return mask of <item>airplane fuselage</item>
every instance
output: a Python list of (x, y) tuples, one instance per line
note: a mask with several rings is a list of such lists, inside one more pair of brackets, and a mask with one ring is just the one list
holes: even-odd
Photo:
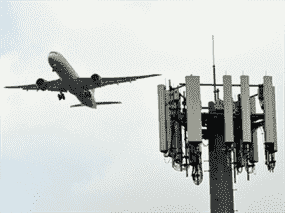
[(92, 108), (96, 108), (96, 104), (94, 96), (94, 90), (89, 90), (83, 87), (77, 80), (79, 76), (64, 57), (59, 53), (55, 52), (50, 52), (48, 59), (49, 64), (58, 75), (62, 82), (63, 88), (61, 88), (63, 93), (68, 91), (72, 94), (75, 95), (80, 102), (85, 105)]

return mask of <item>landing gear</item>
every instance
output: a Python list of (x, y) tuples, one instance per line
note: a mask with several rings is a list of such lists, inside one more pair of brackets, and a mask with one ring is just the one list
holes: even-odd
[(63, 93), (62, 93), (58, 94), (59, 101), (60, 100), (62, 99), (65, 100), (65, 97)]
[(56, 64), (53, 64), (52, 67), (52, 71), (55, 72), (56, 72)]

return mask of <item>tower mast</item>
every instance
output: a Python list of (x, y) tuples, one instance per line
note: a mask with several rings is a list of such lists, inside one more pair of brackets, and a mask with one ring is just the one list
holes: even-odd
[(213, 70), (214, 84), (214, 99), (216, 103), (216, 81), (215, 72), (215, 68), (214, 53), (214, 37), (212, 34), (212, 38), (213, 50)]

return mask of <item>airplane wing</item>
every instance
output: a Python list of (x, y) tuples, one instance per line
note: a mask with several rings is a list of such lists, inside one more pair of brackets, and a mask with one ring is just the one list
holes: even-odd
[(114, 77), (102, 78), (100, 83), (92, 82), (94, 81), (90, 78), (80, 78), (76, 79), (79, 80), (77, 81), (86, 86), (87, 86), (88, 89), (93, 89), (98, 87), (102, 87), (108, 85), (117, 84), (127, 82), (137, 81), (135, 80), (140, 79), (151, 77), (159, 76), (162, 74), (153, 74), (151, 75), (138, 76), (120, 77)]
[[(58, 80), (48, 81), (45, 82), (47, 86), (46, 85), (46, 90), (51, 91), (55, 91), (60, 92), (60, 89), (64, 91), (61, 92), (68, 92), (65, 90), (63, 90), (62, 81), (60, 79), (56, 79)], [(19, 88), (25, 90), (40, 90), (38, 86), (35, 84), (31, 84), (29, 85), (13, 86), (7, 86), (4, 88)]]
[(104, 86), (109, 85), (122, 83), (126, 82), (130, 82), (134, 81), (138, 79), (141, 79), (151, 77), (160, 76), (160, 74), (153, 74), (153, 75), (137, 76), (127, 77), (123, 77), (107, 78), (102, 78), (102, 82), (101, 86)]

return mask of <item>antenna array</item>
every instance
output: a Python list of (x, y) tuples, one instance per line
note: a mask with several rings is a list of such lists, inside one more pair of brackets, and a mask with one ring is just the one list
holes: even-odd
[[(266, 166), (267, 165), (269, 171), (273, 171), (275, 167), (275, 152), (277, 152), (276, 113), (275, 104), (275, 88), (272, 84), (272, 76), (263, 76), (263, 84), (257, 85), (249, 85), (249, 76), (243, 75), (240, 78), (240, 84), (232, 84), (232, 79), (230, 75), (223, 75), (223, 84), (216, 84), (215, 75), (214, 50), (214, 37), (213, 39), (213, 62), (214, 84), (200, 84), (200, 77), (191, 75), (185, 77), (185, 83), (181, 83), (176, 88), (172, 87), (169, 79), (169, 89), (167, 90), (165, 85), (158, 85), (159, 122), (160, 138), (160, 144), (159, 149), (165, 156), (172, 158), (172, 166), (175, 170), (182, 171), (186, 171), (186, 176), (188, 176), (188, 169), (192, 165), (192, 179), (197, 186), (203, 181), (202, 162), (201, 155), (202, 151), (201, 147), (202, 139), (208, 140), (210, 171), (211, 209), (220, 209), (216, 212), (233, 211), (232, 180), (232, 164), (234, 172), (234, 182), (236, 182), (236, 173), (241, 173), (244, 166), (247, 173), (247, 178), (249, 181), (249, 174), (253, 173), (255, 165), (258, 161), (258, 143), (256, 130), (261, 127), (265, 133), (264, 137)], [(202, 107), (201, 103), (200, 86), (214, 86), (215, 102), (209, 102), (207, 107)], [(232, 86), (239, 86), (241, 89), (237, 101), (233, 101), (232, 94)], [(229, 204), (219, 205), (218, 201), (219, 193), (224, 195), (223, 199), (230, 199)], [(215, 96), (219, 91), (215, 86), (223, 87), (224, 101)], [(263, 113), (256, 113), (256, 97), (257, 95)], [(249, 91), (249, 87), (257, 87), (257, 94), (250, 96)], [(179, 91), (182, 87), (186, 88), (182, 95)], [(203, 113), (202, 109), (207, 109), (209, 113)], [(224, 207), (215, 207), (215, 205), (220, 206)]]

